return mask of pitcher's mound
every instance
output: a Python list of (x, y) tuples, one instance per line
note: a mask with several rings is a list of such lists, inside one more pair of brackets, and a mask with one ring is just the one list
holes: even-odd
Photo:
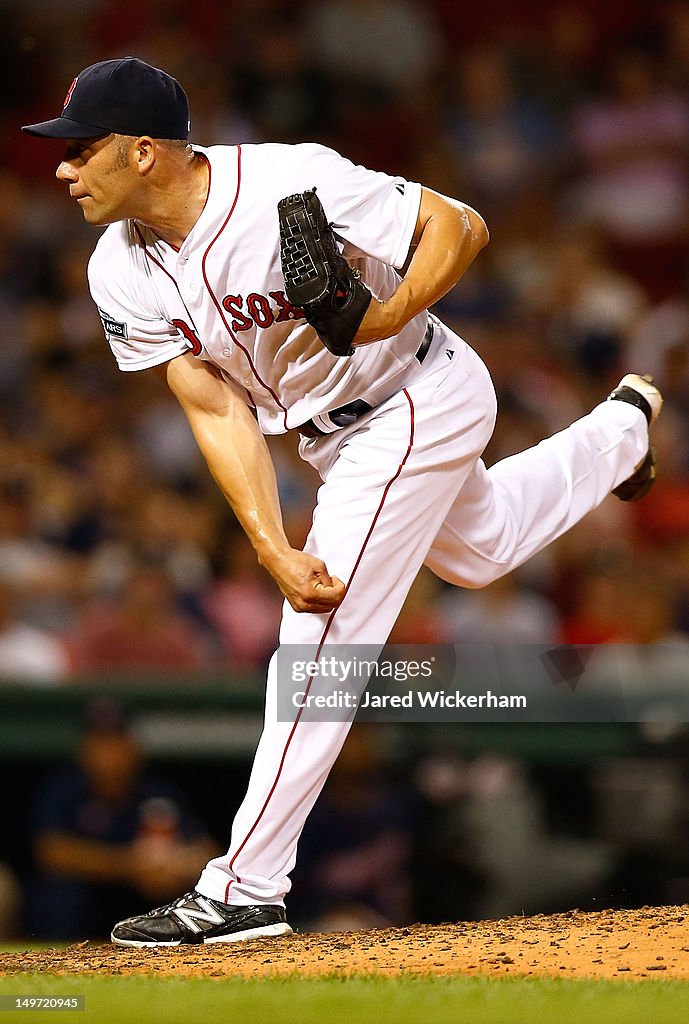
[(124, 975), (147, 973), (213, 977), (282, 975), (297, 972), (302, 976), (372, 974), (390, 977), (418, 973), (444, 975), (554, 975), (562, 977), (633, 978), (689, 978), (689, 906), (592, 913), (573, 911), (554, 916), (516, 917), (495, 921), (381, 929), (354, 932), (297, 934), (287, 938), (258, 940), (245, 943), (179, 947), (172, 949), (136, 949), (80, 943), (67, 948), (0, 955), (0, 974), (50, 972), (70, 974), (91, 973)]

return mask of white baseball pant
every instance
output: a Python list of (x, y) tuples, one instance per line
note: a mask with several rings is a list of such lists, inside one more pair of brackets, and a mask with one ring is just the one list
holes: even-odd
[[(342, 604), (328, 615), (298, 614), (285, 605), (280, 632), (280, 644), (323, 644), (385, 644), (416, 574), (424, 563), (444, 580), (468, 588), (482, 587), (521, 564), (595, 508), (615, 486), (630, 476), (648, 449), (647, 423), (641, 411), (623, 402), (605, 402), (564, 430), (534, 446), (487, 469), (480, 457), (495, 426), (496, 400), (489, 374), (479, 355), (443, 325), (439, 324), (425, 364), (412, 368), (407, 386), (356, 424), (314, 441), (303, 442), (302, 452), (323, 476), (306, 549), (323, 559), (329, 570), (348, 584)], [(345, 740), (350, 722), (304, 722), (295, 710), (295, 722), (278, 722), (275, 705), (278, 682), (274, 655), (268, 670), (265, 720), (246, 795), (236, 815), (228, 853), (208, 863), (196, 888), (207, 897), (233, 904), (282, 904), (288, 891), (300, 833)]]

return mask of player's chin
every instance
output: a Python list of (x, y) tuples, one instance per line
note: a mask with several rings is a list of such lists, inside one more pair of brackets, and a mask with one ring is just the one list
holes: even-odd
[(90, 196), (77, 200), (85, 221), (94, 226), (105, 226), (113, 222), (116, 218), (109, 212), (98, 206)]

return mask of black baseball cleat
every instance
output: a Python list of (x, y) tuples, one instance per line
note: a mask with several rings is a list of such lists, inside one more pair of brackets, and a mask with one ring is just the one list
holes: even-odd
[(111, 935), (112, 943), (132, 947), (146, 947), (246, 941), (257, 938), (285, 936), (293, 932), (287, 921), (284, 908), (278, 905), (229, 906), (192, 891), (172, 902), (140, 916), (131, 917), (116, 924)]
[[(653, 378), (649, 375), (627, 374), (609, 396), (607, 400), (619, 400), (633, 405), (643, 412), (650, 427), (655, 421), (660, 413), (663, 403), (662, 395), (653, 382)], [(629, 502), (639, 500), (645, 496), (654, 484), (656, 476), (656, 462), (654, 449), (650, 445), (644, 458), (636, 468), (632, 476), (612, 490), (613, 494), (623, 501)]]

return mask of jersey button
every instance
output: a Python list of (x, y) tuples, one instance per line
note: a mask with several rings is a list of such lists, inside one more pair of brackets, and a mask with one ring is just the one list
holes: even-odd
[(230, 356), (231, 354), (231, 349), (227, 348), (226, 348), (222, 350), (222, 355), (226, 356)]

